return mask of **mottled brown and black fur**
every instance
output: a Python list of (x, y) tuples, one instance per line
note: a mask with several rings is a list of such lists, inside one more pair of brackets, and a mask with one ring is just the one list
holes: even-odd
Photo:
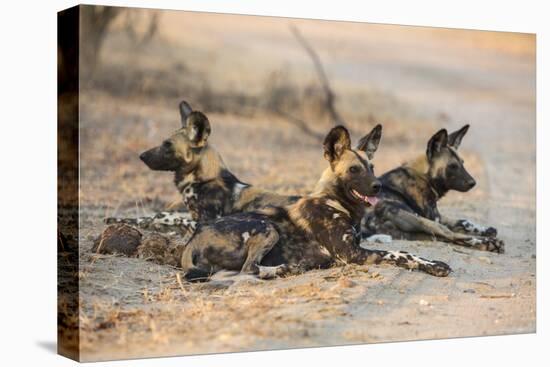
[(337, 262), (362, 264), (386, 262), (409, 269), (418, 269), (437, 276), (447, 276), (451, 270), (446, 263), (431, 261), (400, 251), (367, 250), (359, 246), (360, 237), (360, 225), (366, 206), (376, 202), (375, 198), (380, 189), (380, 182), (374, 175), (370, 161), (378, 146), (381, 136), (381, 126), (379, 125), (359, 142), (358, 149), (352, 150), (348, 131), (342, 126), (334, 127), (326, 137), (324, 144), (324, 155), (329, 163), (313, 193), (300, 199), (296, 203), (284, 206), (273, 205), (257, 211), (226, 216), (206, 225), (199, 225), (195, 235), (183, 252), (182, 265), (188, 280), (203, 280), (213, 273), (223, 269), (254, 273), (264, 277), (276, 276), (289, 272), (298, 272), (327, 267)]
[(496, 237), (497, 233), (496, 228), (477, 225), (467, 219), (452, 220), (440, 215), (436, 202), (451, 190), (465, 192), (474, 187), (476, 182), (464, 167), (464, 163), (457, 150), (470, 125), (465, 126), (449, 135), (445, 129), (438, 131), (428, 142), (426, 153), (414, 160), (388, 172), (380, 177), (382, 184), (379, 203), (373, 208), (367, 211), (364, 224), (364, 234), (388, 234), (400, 239), (421, 239), (432, 238), (476, 249), (497, 252), (504, 252), (504, 243)]
[(296, 201), (299, 196), (286, 196), (259, 189), (241, 181), (229, 171), (218, 152), (207, 142), (211, 132), (211, 125), (206, 115), (199, 111), (193, 111), (187, 102), (181, 101), (180, 108), (182, 127), (165, 140), (158, 146), (148, 150), (140, 155), (140, 159), (152, 170), (174, 172), (174, 183), (182, 196), (181, 211), (162, 212), (150, 217), (132, 218), (107, 218), (106, 223), (125, 223), (156, 230), (179, 230), (183, 233), (193, 232), (198, 222), (207, 222), (226, 215), (262, 208), (269, 205), (282, 206)]

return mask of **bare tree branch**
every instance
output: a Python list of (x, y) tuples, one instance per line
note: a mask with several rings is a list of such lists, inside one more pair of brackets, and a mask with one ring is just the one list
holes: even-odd
[(109, 26), (121, 12), (120, 8), (105, 6), (83, 6), (81, 14), (81, 20), (82, 34), (87, 35), (87, 42), (81, 43), (81, 49), (82, 55), (81, 59), (84, 63), (84, 70), (90, 74), (94, 72), (98, 63), (100, 62), (100, 55), (103, 43)]
[(275, 113), (286, 119), (300, 129), (304, 133), (309, 136), (319, 141), (323, 141), (324, 135), (320, 134), (309, 127), (308, 123), (301, 119), (277, 108), (271, 108), (270, 110)]
[[(125, 28), (128, 37), (136, 48), (138, 49), (144, 46), (150, 42), (158, 31), (159, 15), (158, 11), (147, 10), (147, 12), (141, 12), (133, 10), (126, 11)], [(146, 29), (141, 37), (137, 36), (139, 32), (136, 29), (136, 24), (141, 20), (148, 23)]]
[[(290, 25), (290, 29), (299, 43), (305, 50), (308, 55), (311, 59), (314, 65), (316, 73), (320, 82), (322, 90), (324, 94), (324, 104), (334, 125), (344, 125), (345, 123), (335, 107), (335, 95), (330, 86), (330, 84), (324, 68), (318, 55), (315, 51), (294, 25)], [(318, 141), (322, 141), (324, 135), (321, 134), (310, 128), (308, 123), (302, 119), (287, 112), (276, 106), (268, 106), (268, 109), (272, 112), (284, 118), (289, 122), (293, 124), (302, 131), (302, 132)]]
[(307, 53), (311, 59), (313, 63), (323, 90), (325, 94), (325, 104), (327, 109), (334, 124), (339, 125), (345, 124), (335, 107), (335, 95), (331, 88), (325, 71), (319, 56), (302, 35), (296, 26), (290, 24), (290, 29), (297, 40)]
[(159, 17), (159, 12), (155, 11), (151, 14), (149, 21), (149, 25), (146, 32), (145, 33), (140, 41), (141, 44), (145, 44), (149, 43), (158, 31)]

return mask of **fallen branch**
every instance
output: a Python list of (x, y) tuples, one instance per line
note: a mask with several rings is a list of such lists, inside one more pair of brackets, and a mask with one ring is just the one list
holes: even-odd
[(513, 298), (517, 295), (514, 293), (509, 293), (511, 294), (505, 293), (501, 294), (486, 294), (480, 295), (480, 298), (494, 299), (505, 298)]

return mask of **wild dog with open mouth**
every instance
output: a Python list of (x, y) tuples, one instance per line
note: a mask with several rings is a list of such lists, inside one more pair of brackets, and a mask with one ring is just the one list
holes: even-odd
[(131, 218), (106, 218), (106, 224), (124, 223), (148, 229), (179, 232), (186, 235), (193, 234), (198, 222), (206, 222), (229, 214), (258, 209), (269, 205), (282, 206), (298, 201), (299, 196), (285, 196), (253, 187), (249, 184), (241, 182), (226, 166), (218, 152), (207, 142), (211, 132), (211, 125), (206, 115), (199, 111), (194, 111), (186, 101), (182, 101), (179, 106), (182, 127), (159, 145), (142, 153), (139, 158), (151, 169), (157, 171), (170, 171), (175, 173), (174, 183), (182, 196), (182, 206), (188, 212), (178, 211), (161, 212), (149, 217)]
[(206, 225), (199, 225), (195, 235), (183, 251), (181, 263), (188, 280), (207, 280), (210, 275), (223, 269), (257, 274), (265, 278), (292, 272), (297, 273), (317, 268), (325, 268), (337, 262), (362, 264), (377, 263), (389, 263), (409, 269), (417, 269), (436, 276), (447, 276), (452, 269), (443, 262), (427, 260), (402, 251), (367, 250), (359, 246), (360, 237), (360, 224), (367, 205), (376, 204), (381, 185), (374, 175), (370, 161), (379, 144), (382, 129), (379, 124), (368, 135), (361, 139), (356, 150), (352, 150), (348, 131), (342, 126), (334, 127), (326, 137), (324, 143), (324, 155), (329, 164), (312, 194), (286, 206), (272, 206), (257, 211), (226, 216)]
[(382, 187), (380, 195), (380, 202), (372, 209), (367, 211), (364, 224), (364, 234), (388, 234), (400, 239), (418, 239), (434, 238), (443, 241), (480, 250), (504, 253), (504, 242), (496, 238), (497, 232), (496, 228), (477, 225), (467, 219), (453, 220), (440, 215), (436, 202), (451, 190), (466, 192), (473, 188), (476, 182), (464, 167), (464, 163), (457, 150), (470, 125), (465, 126), (449, 135), (444, 128), (431, 137), (427, 146), (426, 154), (381, 176)]

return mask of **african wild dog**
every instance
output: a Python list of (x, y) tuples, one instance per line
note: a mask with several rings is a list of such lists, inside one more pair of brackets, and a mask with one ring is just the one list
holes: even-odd
[(268, 205), (283, 206), (298, 200), (299, 196), (285, 196), (256, 188), (242, 182), (229, 171), (219, 154), (208, 142), (211, 131), (210, 123), (206, 115), (198, 111), (194, 111), (186, 101), (182, 101), (179, 106), (182, 127), (164, 141), (161, 145), (146, 151), (140, 155), (140, 159), (151, 169), (157, 171), (171, 171), (175, 173), (174, 183), (182, 196), (182, 205), (188, 212), (176, 211), (162, 212), (150, 217), (133, 218), (107, 218), (105, 223), (125, 223), (151, 229), (171, 231), (175, 229), (185, 234), (193, 233), (198, 222), (206, 222), (230, 214), (262, 208)]
[(484, 227), (467, 220), (451, 220), (440, 215), (436, 202), (451, 190), (466, 192), (475, 186), (476, 182), (466, 170), (463, 161), (457, 151), (465, 134), (470, 126), (467, 125), (449, 135), (444, 128), (431, 137), (428, 143), (426, 153), (414, 160), (386, 173), (379, 178), (382, 183), (379, 203), (373, 208), (368, 210), (365, 218), (364, 234), (388, 234), (400, 239), (423, 239), (432, 238), (476, 249), (502, 253), (504, 249), (504, 242), (496, 238), (497, 230), (492, 227)]
[(348, 131), (342, 126), (334, 127), (326, 137), (324, 143), (324, 155), (329, 163), (313, 193), (289, 205), (272, 206), (256, 211), (231, 215), (220, 218), (209, 224), (199, 225), (194, 236), (183, 251), (181, 263), (188, 280), (206, 280), (212, 274), (223, 269), (257, 274), (261, 277), (269, 277), (290, 272), (297, 273), (317, 268), (325, 268), (337, 262), (362, 264), (387, 262), (408, 269), (418, 269), (437, 276), (447, 276), (451, 270), (447, 264), (437, 261), (431, 261), (400, 251), (367, 250), (359, 246), (360, 234), (360, 225), (366, 206), (375, 204), (381, 185), (374, 175), (370, 160), (377, 149), (381, 136), (381, 126), (379, 125), (360, 141), (357, 150), (352, 150)]

